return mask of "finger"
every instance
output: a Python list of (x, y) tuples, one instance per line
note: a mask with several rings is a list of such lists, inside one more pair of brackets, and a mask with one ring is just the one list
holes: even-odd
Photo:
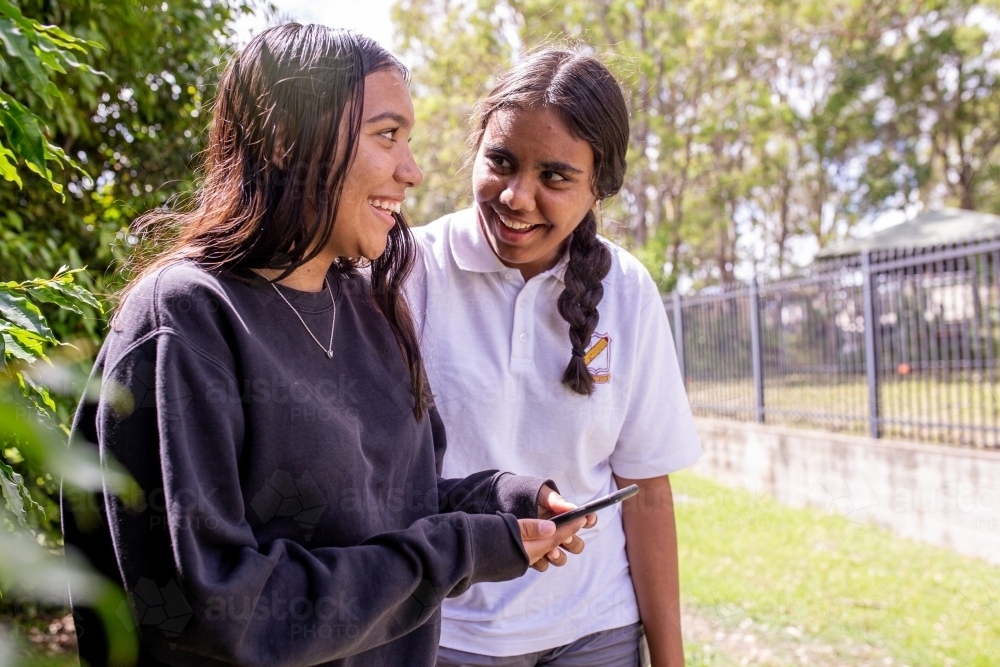
[(575, 555), (581, 553), (585, 546), (585, 541), (577, 536), (574, 536), (572, 539), (566, 542), (562, 543), (561, 547), (565, 550)]
[(541, 560), (546, 560), (555, 566), (560, 567), (564, 565), (567, 561), (567, 557), (560, 548), (555, 548), (546, 554), (546, 558)]
[(577, 533), (585, 526), (586, 522), (585, 518), (581, 517), (571, 522), (560, 526), (559, 526), (555, 536), (555, 543), (558, 544), (564, 542)]
[(540, 490), (537, 498), (539, 518), (548, 518), (556, 514), (560, 514), (575, 508), (575, 505), (566, 501), (559, 493), (547, 485), (543, 485)]
[(595, 526), (597, 522), (598, 518), (596, 513), (593, 513), (586, 516), (586, 523), (583, 528), (591, 528)]
[(536, 540), (540, 539), (549, 538), (556, 532), (556, 528), (555, 524), (547, 520), (521, 519), (518, 522), (520, 528), (522, 541)]
[(559, 494), (553, 491), (546, 499), (548, 508), (555, 514), (564, 513), (576, 508), (575, 504), (568, 501)]
[(549, 562), (546, 558), (542, 558), (530, 566), (533, 569), (540, 572), (545, 572), (549, 566)]

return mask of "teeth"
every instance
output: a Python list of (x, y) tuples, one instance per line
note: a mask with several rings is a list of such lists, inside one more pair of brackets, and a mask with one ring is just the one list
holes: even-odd
[(380, 208), (391, 213), (401, 213), (401, 202), (384, 201), (376, 199), (372, 199), (368, 200), (371, 205), (377, 208)]
[(516, 230), (523, 230), (530, 229), (536, 225), (527, 224), (511, 221), (507, 219), (502, 216), (498, 216), (503, 224), (507, 227)]

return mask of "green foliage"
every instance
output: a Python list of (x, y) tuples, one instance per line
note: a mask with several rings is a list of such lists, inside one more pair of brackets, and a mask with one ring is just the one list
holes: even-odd
[[(240, 0), (180, 0), (168, 3), (135, 1), (100, 3), (78, 0), (53, 3), (46, 0), (20, 0), (20, 10), (27, 19), (104, 46), (77, 56), (83, 66), (49, 74), (64, 98), (50, 110), (19, 79), (1, 78), (0, 90), (21, 100), (30, 109), (45, 109), (42, 135), (79, 164), (80, 170), (51, 168), (56, 179), (65, 184), (65, 201), (34, 173), (23, 175), (23, 189), (15, 183), (0, 183), (0, 279), (13, 280), (51, 276), (63, 263), (73, 268), (88, 266), (90, 270), (77, 278), (89, 290), (102, 294), (113, 293), (124, 276), (114, 273), (128, 254), (127, 227), (136, 216), (192, 189), (199, 153), (204, 147), (208, 117), (206, 108), (221, 68), (232, 49), (232, 21), (250, 6)], [(52, 312), (52, 327), (60, 339), (86, 337), (97, 343), (100, 339), (100, 326), (88, 330), (85, 321)]]
[[(56, 404), (48, 387), (36, 378), (39, 364), (51, 364), (45, 348), (60, 345), (39, 304), (50, 304), (56, 311), (84, 315), (84, 308), (101, 312), (101, 307), (93, 295), (74, 281), (83, 269), (69, 270), (62, 266), (52, 278), (0, 283), (0, 380), (15, 387), (33, 409), (36, 417), (57, 430), (60, 421)], [(67, 68), (81, 70), (89, 76), (98, 76), (96, 70), (79, 62), (75, 56), (86, 55), (90, 42), (73, 37), (55, 26), (47, 26), (24, 17), (19, 9), (5, 0), (0, 0), (0, 39), (6, 49), (0, 53), (0, 73), (4, 84), (13, 81), (19, 84), (15, 91), (26, 103), (44, 107), (38, 111), (52, 113), (56, 102), (67, 102), (51, 78), (56, 73), (67, 74)], [(41, 533), (42, 540), (54, 541), (54, 504), (52, 496), (56, 490), (55, 476), (38, 465), (46, 458), (26, 456), (25, 449), (40, 440), (16, 429), (23, 419), (16, 414), (9, 417), (6, 431), (0, 434), (0, 475), (6, 507), (20, 526)], [(49, 168), (49, 162), (78, 167), (44, 137), (44, 119), (5, 91), (0, 91), (0, 121), (7, 144), (1, 144), (6, 179), (20, 187), (24, 185), (17, 171), (17, 164), (23, 164), (49, 187), (61, 193), (61, 185)]]
[[(61, 482), (68, 491), (101, 492), (104, 483), (124, 498), (142, 497), (134, 482), (113, 462), (101, 462), (93, 445), (72, 440), (67, 447), (65, 415), (58, 414), (54, 393), (75, 400), (87, 385), (65, 358), (50, 359), (50, 349), (68, 347), (58, 342), (38, 304), (47, 304), (79, 316), (91, 311), (101, 312), (101, 304), (74, 280), (83, 270), (60, 270), (53, 278), (0, 283), (0, 419), (0, 523), (5, 534), (0, 541), (0, 601), (8, 594), (65, 601), (70, 582), (78, 603), (91, 604), (106, 621), (112, 620), (125, 601), (122, 591), (99, 576), (76, 554), (61, 554), (57, 548), (57, 508), (53, 500)], [(133, 664), (137, 650), (135, 637), (121, 633), (119, 623), (106, 623), (111, 635), (113, 664)]]
[[(78, 56), (87, 54), (87, 47), (100, 48), (99, 44), (74, 37), (56, 26), (45, 26), (24, 17), (19, 8), (7, 0), (0, 0), (0, 38), (6, 54), (0, 60), (0, 81), (14, 83), (18, 97), (40, 101), (50, 112), (56, 103), (65, 104), (66, 99), (53, 80), (52, 75), (56, 73), (66, 74), (68, 70), (80, 70), (93, 76), (102, 74), (78, 60)], [(61, 183), (53, 177), (48, 163), (53, 163), (59, 169), (67, 167), (78, 169), (77, 163), (68, 157), (62, 149), (46, 139), (43, 121), (11, 94), (0, 89), (0, 127), (4, 129), (6, 143), (0, 140), (0, 176), (21, 188), (23, 183), (18, 171), (19, 162), (39, 176), (54, 190), (61, 195), (63, 191)]]
[[(4, 534), (0, 542), (0, 601), (11, 595), (67, 601), (68, 585), (72, 584), (76, 603), (91, 606), (101, 615), (110, 634), (112, 664), (125, 665), (134, 664), (137, 648), (135, 637), (122, 631), (120, 622), (113, 622), (125, 599), (122, 591), (92, 571), (89, 566), (78, 554), (57, 552), (33, 526), (32, 509), (43, 509), (33, 499), (25, 480), (6, 463), (0, 460), (0, 487), (4, 501), (0, 506), (0, 523), (4, 524)], [(73, 442), (67, 447), (65, 433), (55, 425), (52, 419), (37, 409), (37, 405), (26, 399), (9, 375), (0, 374), (0, 442), (5, 456), (15, 447), (20, 459), (63, 480), (67, 488), (93, 492), (101, 491), (105, 480), (113, 491), (127, 499), (141, 497), (134, 482), (115, 464), (102, 464), (94, 447), (88, 443)], [(4, 649), (4, 638), (0, 635), (0, 654)]]
[[(18, 5), (0, 0), (0, 97), (15, 100), (4, 108), (20, 121), (14, 126), (0, 113), (5, 143), (0, 143), (0, 154), (20, 169), (2, 171), (11, 178), (0, 183), (0, 281), (0, 362), (21, 392), (65, 431), (79, 393), (54, 393), (29, 370), (47, 362), (46, 347), (69, 341), (58, 348), (82, 368), (104, 335), (103, 311), (91, 294), (114, 292), (117, 278), (110, 267), (128, 251), (126, 227), (137, 214), (165, 202), (171, 195), (191, 187), (193, 162), (204, 135), (207, 116), (202, 109), (230, 43), (232, 18), (248, 8), (243, 2), (189, 0), (167, 3), (22, 0)], [(51, 471), (22, 458), (16, 446), (0, 451), (44, 511), (34, 510), (34, 524), (51, 544), (58, 540), (56, 497), (59, 486)]]
[(25, 396), (34, 402), (39, 411), (55, 413), (57, 408), (46, 387), (36, 382), (18, 366), (10, 366), (11, 362), (18, 362), (28, 367), (39, 361), (50, 362), (44, 351), (46, 345), (59, 345), (38, 304), (47, 303), (82, 317), (103, 312), (102, 306), (91, 293), (75, 282), (75, 277), (82, 273), (83, 269), (69, 270), (63, 266), (53, 278), (0, 283), (0, 352), (0, 372), (10, 375), (15, 379)]
[[(166, 3), (25, 0), (19, 3), (0, 1), (0, 243), (0, 305), (0, 521), (9, 533), (0, 542), (0, 591), (65, 598), (67, 578), (75, 579), (74, 591), (105, 614), (114, 614), (122, 600), (121, 592), (92, 574), (70, 553), (65, 560), (51, 558), (59, 546), (57, 497), (60, 479), (68, 489), (101, 490), (102, 478), (115, 490), (135, 497), (136, 489), (126, 476), (98, 462), (93, 446), (66, 442), (70, 411), (86, 385), (79, 372), (101, 336), (103, 308), (92, 292), (114, 287), (108, 271), (129, 222), (138, 214), (190, 186), (192, 163), (204, 133), (203, 104), (229, 45), (232, 18), (248, 7), (241, 2), (189, 0)], [(113, 648), (124, 663), (135, 657), (134, 639), (118, 637)], [(96, 268), (96, 275), (82, 270), (87, 263)]]

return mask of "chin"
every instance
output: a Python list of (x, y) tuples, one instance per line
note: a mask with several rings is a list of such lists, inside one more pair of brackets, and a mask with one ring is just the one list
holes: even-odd
[(376, 260), (384, 254), (387, 246), (387, 238), (378, 246), (370, 246), (361, 250), (361, 256), (370, 261)]

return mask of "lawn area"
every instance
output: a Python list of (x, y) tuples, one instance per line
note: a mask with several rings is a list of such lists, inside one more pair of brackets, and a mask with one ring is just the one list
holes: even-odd
[(902, 539), (885, 530), (814, 510), (786, 508), (772, 499), (738, 489), (732, 489), (688, 473), (672, 476), (677, 508), (688, 666), (753, 664), (760, 665), (885, 665), (983, 667), (1000, 666), (1000, 567), (939, 548)]

